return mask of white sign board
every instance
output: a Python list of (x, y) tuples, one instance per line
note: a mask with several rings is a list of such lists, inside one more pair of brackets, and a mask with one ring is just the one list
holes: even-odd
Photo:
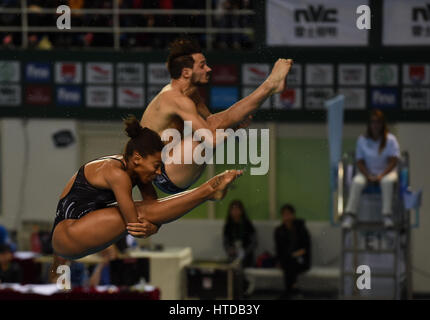
[(117, 92), (118, 106), (124, 108), (140, 108), (144, 107), (145, 100), (144, 91), (142, 87), (130, 87), (122, 86), (117, 88)]
[(383, 3), (383, 40), (382, 38), (383, 45), (392, 46), (412, 45), (421, 46), (426, 46), (430, 45), (430, 1), (426, 0), (384, 0)]
[(364, 46), (368, 45), (368, 30), (365, 29), (361, 30), (357, 28), (357, 20), (360, 15), (356, 13), (358, 7), (362, 5), (368, 5), (368, 0), (350, 0), (346, 1), (332, 0), (267, 0), (266, 5), (266, 18), (267, 32), (266, 37), (268, 45), (273, 46)]
[(113, 106), (113, 88), (110, 86), (87, 86), (86, 89), (86, 105), (89, 107), (97, 107), (108, 108)]

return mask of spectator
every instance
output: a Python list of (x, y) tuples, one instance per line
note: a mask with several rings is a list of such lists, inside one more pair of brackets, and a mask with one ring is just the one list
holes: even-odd
[[(231, 1), (229, 0), (215, 0), (213, 6), (214, 4), (215, 9), (217, 12), (215, 16), (214, 17), (215, 25), (219, 28), (227, 28), (229, 27), (229, 23), (228, 19), (227, 14), (231, 7)], [(219, 34), (216, 41), (214, 42), (216, 43), (218, 48), (226, 48), (228, 47), (227, 43), (228, 39), (228, 34)]]
[(36, 34), (31, 34), (30, 36), (29, 34), (28, 41), (28, 48), (33, 49), (37, 48), (38, 42), (39, 42), (38, 37)]
[(74, 10), (79, 10), (83, 8), (84, 8), (84, 0), (69, 0), (68, 3), (69, 8), (70, 6), (71, 12), (75, 15), (81, 15), (81, 13), (77, 13), (75, 12), (73, 13)]
[(257, 238), (256, 231), (252, 223), (248, 217), (244, 208), (243, 203), (239, 200), (235, 200), (230, 203), (223, 234), (224, 236), (224, 247), (230, 261), (237, 259), (240, 259), (242, 263), (242, 267), (250, 267), (254, 265), (254, 253), (257, 243)]
[(77, 287), (83, 287), (87, 286), (89, 280), (88, 271), (86, 265), (80, 262), (72, 261), (67, 261), (66, 264), (69, 265), (70, 269), (70, 279), (72, 288)]
[[(241, 40), (241, 35), (238, 33), (234, 33), (230, 35), (231, 39), (232, 47), (235, 49), (240, 49), (241, 47), (240, 38)], [(241, 17), (238, 15), (231, 15), (230, 18), (230, 28), (240, 28), (242, 27), (240, 23)], [(236, 0), (237, 1), (232, 1), (231, 5), (231, 9), (232, 11), (236, 11), (240, 10), (240, 2)]]
[(169, 10), (174, 9), (173, 0), (160, 0), (160, 9), (164, 9)]
[(110, 261), (118, 259), (119, 251), (115, 244), (110, 246), (99, 253), (103, 257), (103, 262), (100, 263), (95, 267), (89, 280), (89, 286), (94, 287), (92, 286), (105, 285), (111, 285), (110, 272)]
[(394, 135), (389, 133), (384, 115), (380, 110), (373, 110), (370, 115), (365, 135), (362, 135), (358, 138), (355, 157), (357, 162), (358, 172), (353, 179), (347, 205), (345, 210), (346, 214), (342, 224), (343, 228), (351, 228), (354, 224), (360, 196), (362, 191), (367, 184), (380, 184), (382, 193), (382, 213), (384, 217), (384, 226), (388, 228), (393, 227), (392, 212), (392, 200), (394, 184), (398, 180), (397, 169), (397, 165), (400, 154), (399, 145)]
[(285, 292), (284, 290), (283, 298), (289, 298), (290, 296), (298, 291), (296, 287), (297, 276), (301, 273), (309, 270), (311, 262), (311, 241), (309, 233), (305, 225), (304, 220), (296, 218), (296, 212), (294, 207), (290, 204), (286, 204), (281, 208), (282, 224), (275, 229), (275, 244), (277, 257), (284, 274)]
[(84, 15), (78, 10), (80, 10), (84, 9), (85, 5), (84, 0), (68, 0), (68, 5), (70, 8), (72, 16), (71, 19), (71, 25), (75, 27), (81, 27), (83, 22), (83, 17)]
[(3, 48), (6, 48), (11, 49), (15, 47), (14, 40), (14, 38), (12, 34), (7, 34), (3, 37), (2, 42)]
[(20, 266), (17, 262), (13, 261), (13, 254), (10, 247), (6, 244), (2, 244), (0, 247), (0, 282), (5, 283), (20, 283), (22, 279), (22, 271)]
[[(114, 244), (105, 249), (98, 254), (101, 255), (103, 261), (97, 264), (93, 269), (89, 268), (89, 271), (85, 264), (79, 262), (67, 260), (62, 258), (59, 264), (66, 264), (70, 266), (71, 282), (72, 287), (84, 287), (88, 286), (92, 287), (102, 285), (111, 285), (110, 268), (110, 262), (117, 259), (122, 251), (118, 248), (117, 244)], [(56, 283), (58, 276), (55, 270), (59, 266), (57, 265), (51, 267), (51, 272), (50, 283)], [(126, 249), (127, 245), (124, 238), (119, 243), (124, 251)]]
[(12, 252), (15, 252), (17, 247), (15, 243), (14, 244), (7, 230), (4, 226), (0, 225), (0, 246), (3, 245), (8, 245)]
[(18, 0), (2, 0), (0, 4), (1, 7), (10, 8), (18, 8), (19, 6)]
[(0, 225), (0, 245), (5, 245), (9, 238), (8, 232), (6, 228), (4, 226)]
[(50, 40), (48, 35), (44, 35), (39, 42), (37, 48), (41, 50), (50, 50), (54, 47), (53, 46)]
[[(245, 28), (250, 27), (254, 24), (250, 16), (245, 15), (241, 16), (241, 15), (232, 14), (232, 11), (245, 10), (251, 10), (251, 4), (249, 0), (213, 0), (213, 7), (217, 12), (214, 18), (215, 25), (220, 28)], [(240, 33), (220, 33), (217, 37), (214, 46), (222, 49), (230, 47), (238, 49), (251, 46), (251, 40), (249, 35)]]
[[(111, 0), (96, 0), (92, 1), (78, 0), (47, 1), (35, 0), (28, 0), (26, 4), (29, 12), (28, 23), (30, 28), (42, 26), (49, 27), (55, 26), (59, 14), (43, 12), (42, 9), (54, 9), (61, 4), (68, 5), (72, 10), (71, 22), (72, 26), (81, 28), (90, 27), (113, 27), (114, 21), (112, 13), (98, 12), (84, 13), (75, 11), (82, 9), (113, 9), (115, 2)], [(35, 49), (42, 49), (80, 47), (84, 46), (91, 47), (114, 47), (114, 33), (96, 32), (91, 33), (91, 41), (87, 41), (85, 33), (73, 32), (73, 27), (71, 32), (38, 33), (29, 40), (29, 47)], [(203, 14), (176, 15), (170, 13), (166, 15), (160, 14), (119, 14), (119, 24), (121, 28), (142, 27), (168, 27), (205, 28), (209, 23), (207, 16)], [(251, 0), (212, 0), (213, 7), (218, 9), (221, 14), (209, 18), (214, 22), (214, 26), (229, 29), (243, 27), (248, 27), (253, 24), (251, 17), (235, 15), (231, 15), (231, 10), (246, 9), (251, 7)], [(171, 40), (176, 37), (178, 33), (157, 33), (137, 31), (133, 32), (120, 31), (120, 47), (131, 48), (137, 47), (151, 49), (164, 49)], [(199, 0), (182, 1), (168, 0), (116, 0), (120, 9), (162, 9), (166, 10), (177, 9), (205, 9), (207, 2)], [(253, 41), (251, 34), (227, 33), (211, 36), (214, 47), (225, 48), (229, 47), (236, 48), (243, 48), (250, 47)], [(0, 34), (3, 48), (14, 48), (22, 43), (20, 33), (14, 34), (4, 34)], [(21, 26), (21, 21), (18, 14), (2, 14), (0, 18), (0, 26)], [(20, 7), (20, 2), (16, 0), (5, 0), (2, 7)], [(206, 43), (206, 39), (209, 35), (204, 32), (195, 35), (203, 47)]]
[[(1, 15), (0, 13), (0, 25), (3, 26), (19, 26), (21, 22), (20, 17), (20, 15), (16, 14), (6, 14), (2, 13)], [(1, 9), (2, 8), (19, 8), (19, 4), (18, 0), (2, 0), (0, 4)]]
[(84, 35), (82, 39), (83, 39), (84, 46), (86, 47), (90, 47), (92, 43), (94, 38), (94, 34), (92, 33), (88, 33)]
[(72, 288), (79, 287), (84, 287), (88, 285), (89, 279), (88, 270), (85, 264), (75, 261), (68, 260), (60, 257), (58, 257), (56, 261), (55, 259), (49, 270), (48, 283), (57, 283), (59, 276), (57, 272), (58, 267), (62, 265), (68, 265), (70, 268), (70, 280)]

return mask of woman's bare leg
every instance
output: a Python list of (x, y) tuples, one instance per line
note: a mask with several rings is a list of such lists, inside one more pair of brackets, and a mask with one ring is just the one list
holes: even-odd
[(55, 253), (63, 257), (71, 259), (76, 259), (82, 256), (89, 254), (89, 250), (100, 249), (110, 244), (113, 240), (118, 239), (126, 233), (126, 225), (118, 208), (116, 207), (110, 207), (91, 212), (79, 219), (67, 219), (59, 223), (54, 230), (52, 241), (53, 248)]
[(198, 205), (208, 200), (221, 200), (226, 194), (228, 185), (241, 175), (243, 171), (233, 170), (229, 170), (214, 177), (204, 184), (197, 188), (180, 193), (164, 198), (155, 200), (143, 201), (136, 203), (139, 218), (143, 218), (155, 224), (164, 224), (176, 220), (187, 213)]

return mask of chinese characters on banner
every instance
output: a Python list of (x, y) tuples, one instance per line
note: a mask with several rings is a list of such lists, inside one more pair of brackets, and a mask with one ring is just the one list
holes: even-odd
[(356, 26), (357, 15), (356, 10), (361, 5), (368, 5), (368, 0), (350, 0), (346, 1), (332, 0), (268, 0), (266, 3), (266, 34), (267, 44), (271, 46), (281, 46), (285, 45), (298, 46), (366, 46), (368, 43), (368, 30), (359, 30)]
[(410, 0), (406, 1), (402, 0), (385, 0), (383, 7), (383, 45), (390, 46), (402, 46), (409, 45), (426, 46), (430, 45), (430, 1), (420, 0)]

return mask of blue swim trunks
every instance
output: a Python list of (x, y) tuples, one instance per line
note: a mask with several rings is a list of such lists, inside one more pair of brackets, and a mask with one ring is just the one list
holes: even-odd
[(178, 187), (174, 184), (173, 184), (169, 178), (166, 173), (164, 164), (162, 164), (161, 171), (161, 175), (157, 175), (153, 182), (157, 187), (159, 189), (165, 193), (170, 194), (174, 194), (182, 192), (188, 189), (186, 188), (182, 188)]

